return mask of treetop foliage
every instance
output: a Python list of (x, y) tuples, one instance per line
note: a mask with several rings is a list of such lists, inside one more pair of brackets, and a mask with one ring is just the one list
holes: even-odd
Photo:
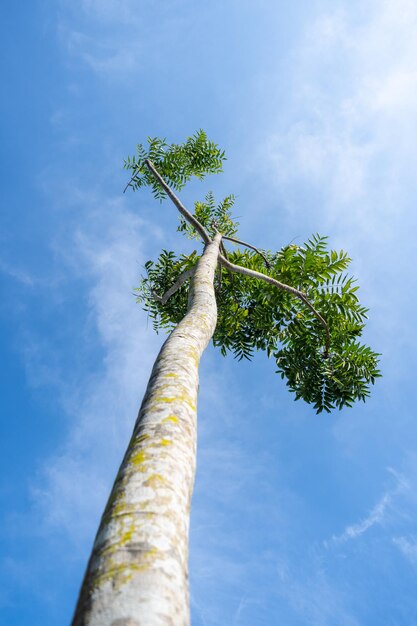
[[(370, 394), (370, 386), (380, 374), (378, 367), (378, 354), (360, 342), (368, 310), (359, 302), (357, 282), (346, 273), (350, 260), (346, 252), (328, 249), (327, 238), (315, 234), (302, 245), (288, 245), (277, 251), (263, 250), (258, 252), (244, 248), (235, 248), (227, 253), (228, 260), (235, 264), (270, 276), (303, 292), (311, 305), (325, 319), (330, 339), (329, 343), (325, 327), (304, 300), (263, 280), (233, 272), (219, 264), (214, 282), (218, 307), (218, 320), (212, 343), (224, 354), (231, 353), (238, 359), (250, 359), (257, 350), (264, 351), (276, 361), (277, 370), (297, 399), (302, 398), (319, 412), (352, 405), (356, 400), (365, 400)], [(225, 154), (213, 143), (208, 141), (204, 133), (200, 131), (181, 145), (167, 145), (165, 141), (150, 139), (148, 152), (138, 148), (140, 160), (127, 160), (126, 167), (134, 172), (131, 186), (135, 189), (150, 185), (156, 198), (162, 199), (166, 194), (146, 167), (146, 158), (151, 159), (156, 168), (168, 183), (179, 190), (192, 175), (202, 178), (207, 174), (220, 171)], [(202, 253), (195, 251), (188, 255), (179, 255), (164, 249), (157, 260), (145, 263), (146, 274), (137, 289), (138, 299), (149, 314), (155, 330), (171, 330), (186, 315), (189, 285), (185, 282), (164, 304), (154, 295), (163, 296), (184, 272), (194, 267)], [(236, 237), (238, 225), (231, 215), (235, 197), (230, 195), (218, 203), (210, 191), (203, 201), (195, 202), (194, 215), (212, 237), (216, 229), (227, 237)], [(178, 230), (190, 237), (200, 239), (194, 228), (181, 216)]]
[(166, 194), (146, 166), (146, 159), (150, 160), (170, 187), (178, 191), (182, 189), (193, 176), (201, 180), (208, 174), (221, 173), (226, 154), (213, 142), (208, 140), (207, 135), (203, 130), (199, 130), (195, 134), (188, 138), (184, 144), (167, 144), (166, 139), (147, 137), (147, 149), (141, 144), (137, 144), (137, 155), (127, 158), (124, 162), (124, 169), (132, 170), (133, 176), (129, 184), (135, 191), (141, 187), (150, 186), (154, 197), (160, 200), (165, 198)]

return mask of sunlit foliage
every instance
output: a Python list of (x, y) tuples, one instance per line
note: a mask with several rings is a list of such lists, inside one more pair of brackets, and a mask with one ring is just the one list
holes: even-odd
[[(346, 273), (350, 260), (346, 252), (329, 250), (326, 237), (314, 235), (302, 245), (288, 245), (277, 251), (262, 250), (263, 255), (245, 248), (234, 249), (228, 252), (228, 259), (233, 263), (268, 275), (303, 292), (313, 306), (327, 322), (331, 342), (327, 345), (325, 328), (303, 300), (262, 280), (232, 272), (219, 265), (215, 281), (219, 320), (212, 341), (224, 356), (231, 352), (237, 359), (250, 359), (256, 351), (263, 351), (276, 362), (277, 370), (297, 399), (302, 398), (319, 412), (350, 406), (357, 400), (365, 400), (370, 394), (370, 386), (380, 374), (378, 367), (378, 355), (360, 341), (368, 311), (359, 301), (356, 281)], [(138, 145), (138, 157), (126, 160), (126, 167), (135, 173), (130, 185), (135, 189), (149, 184), (156, 198), (161, 199), (166, 195), (146, 166), (146, 159), (150, 158), (166, 182), (180, 190), (193, 175), (202, 178), (207, 174), (221, 171), (224, 153), (200, 131), (181, 145), (168, 145), (164, 140), (150, 139), (148, 151)], [(189, 284), (185, 283), (163, 305), (154, 294), (161, 296), (175, 283), (182, 273), (195, 265), (202, 251), (180, 256), (171, 251), (163, 250), (158, 259), (145, 264), (146, 273), (137, 289), (138, 299), (148, 312), (155, 330), (171, 329), (186, 315)], [(195, 202), (194, 215), (212, 236), (217, 229), (226, 236), (236, 236), (238, 225), (231, 215), (235, 197), (231, 195), (217, 203), (210, 191), (203, 202)], [(179, 229), (189, 237), (199, 239), (193, 227), (180, 217)]]

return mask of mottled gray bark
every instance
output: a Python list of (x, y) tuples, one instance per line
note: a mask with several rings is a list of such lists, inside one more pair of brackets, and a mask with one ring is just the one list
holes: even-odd
[(130, 443), (102, 518), (82, 587), (72, 626), (189, 626), (188, 575), (188, 533), (190, 504), (195, 474), (196, 432), (196, 410), (198, 387), (198, 369), (200, 358), (215, 329), (217, 314), (213, 283), (218, 258), (221, 235), (217, 234), (214, 240), (208, 244), (196, 267), (192, 283), (188, 312), (163, 345), (155, 363)]

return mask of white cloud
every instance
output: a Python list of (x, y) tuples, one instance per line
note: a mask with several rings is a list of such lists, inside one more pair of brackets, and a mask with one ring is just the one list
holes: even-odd
[(401, 552), (413, 565), (417, 565), (417, 539), (414, 535), (408, 538), (403, 536), (393, 537), (393, 543), (399, 548)]
[(348, 608), (348, 599), (328, 578), (326, 573), (319, 563), (315, 563), (314, 573), (311, 575), (305, 574), (309, 564), (305, 563), (304, 571), (293, 572), (287, 563), (280, 563), (278, 567), (279, 584), (279, 591), (288, 601), (292, 609), (301, 619), (303, 624), (310, 626), (335, 626), (359, 626), (359, 622)]
[[(89, 333), (97, 333), (103, 361), (95, 366), (93, 372), (77, 383), (72, 382), (61, 385), (61, 400), (68, 417), (68, 436), (61, 449), (46, 461), (33, 488), (34, 496), (44, 527), (61, 531), (76, 545), (80, 546), (91, 538), (122, 455), (129, 438), (152, 364), (163, 338), (155, 336), (151, 329), (147, 330), (145, 318), (136, 304), (132, 292), (144, 261), (143, 244), (150, 235), (158, 237), (157, 231), (128, 211), (117, 201), (103, 201), (97, 197), (95, 205), (85, 212), (88, 216), (72, 235), (67, 233), (64, 241), (60, 241), (61, 261), (74, 273), (89, 284), (88, 296), (89, 319), (86, 323), (85, 342), (90, 341)], [(49, 356), (43, 353), (43, 361)]]
[(136, 76), (143, 69), (149, 66), (149, 56), (152, 55), (152, 64), (156, 63), (158, 59), (165, 65), (167, 44), (177, 45), (181, 41), (180, 30), (184, 37), (182, 29), (184, 21), (178, 9), (181, 0), (168, 3), (158, 3), (136, 2), (132, 0), (123, 0), (119, 2), (112, 0), (80, 0), (73, 2), (62, 0), (58, 31), (63, 45), (69, 53), (69, 57), (88, 66), (92, 71), (101, 77), (113, 80), (125, 80), (127, 75)]
[(376, 524), (380, 524), (383, 520), (387, 510), (392, 500), (392, 493), (389, 492), (384, 494), (378, 502), (364, 519), (355, 524), (347, 526), (343, 533), (339, 536), (333, 536), (332, 541), (335, 543), (341, 543), (351, 539), (355, 539), (361, 535)]
[(292, 59), (293, 83), (289, 113), (285, 124), (280, 123), (280, 130), (270, 134), (261, 150), (268, 155), (278, 184), (290, 189), (301, 183), (315, 189), (329, 224), (341, 223), (356, 228), (360, 237), (387, 239), (393, 221), (406, 210), (402, 193), (405, 178), (410, 174), (409, 161), (417, 156), (416, 140), (417, 104), (417, 41), (414, 35), (417, 27), (417, 7), (406, 0), (364, 3), (360, 18), (353, 11), (349, 13), (338, 10), (324, 14), (309, 26), (299, 49)]
[(131, 0), (80, 0), (74, 3), (78, 5), (81, 10), (89, 17), (105, 22), (117, 22), (127, 23), (131, 22), (140, 15), (143, 10), (144, 3)]
[(26, 271), (1, 259), (0, 260), (0, 272), (1, 272), (27, 287), (32, 287), (35, 282), (34, 278)]
[(409, 485), (406, 479), (398, 472), (392, 468), (386, 468), (394, 477), (396, 481), (396, 485), (392, 488), (386, 491), (366, 516), (358, 522), (347, 526), (343, 532), (339, 535), (333, 535), (331, 539), (323, 542), (324, 547), (345, 543), (350, 540), (356, 539), (362, 535), (374, 526), (383, 524), (386, 519), (388, 511), (393, 507), (394, 500), (400, 496), (403, 496), (409, 489)]
[(70, 55), (80, 60), (92, 69), (95, 73), (106, 76), (111, 76), (122, 77), (131, 72), (140, 69), (145, 64), (145, 50), (140, 38), (125, 38), (114, 36), (105, 36), (98, 39), (75, 30), (69, 30), (61, 29), (61, 35), (65, 39), (67, 48)]

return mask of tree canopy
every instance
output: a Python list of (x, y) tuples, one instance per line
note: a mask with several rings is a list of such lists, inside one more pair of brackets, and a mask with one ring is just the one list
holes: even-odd
[[(277, 370), (297, 399), (302, 399), (313, 406), (317, 413), (351, 405), (357, 400), (365, 400), (370, 394), (370, 386), (380, 374), (378, 367), (378, 354), (360, 341), (368, 311), (359, 301), (357, 282), (346, 272), (351, 261), (346, 252), (328, 249), (327, 238), (314, 233), (303, 245), (289, 244), (276, 251), (256, 248), (237, 239), (238, 225), (232, 214), (235, 198), (232, 194), (216, 202), (212, 192), (208, 192), (204, 199), (195, 202), (192, 218), (188, 218), (186, 209), (180, 215), (179, 231), (193, 239), (209, 241), (217, 231), (222, 233), (224, 241), (231, 240), (240, 246), (228, 252), (223, 248), (215, 280), (218, 309), (218, 320), (212, 343), (226, 356), (229, 352), (239, 359), (250, 359), (257, 350), (265, 351), (268, 357), (274, 357)], [(137, 154), (125, 161), (125, 168), (133, 171), (129, 185), (134, 190), (148, 185), (157, 199), (162, 200), (168, 195), (180, 205), (171, 189), (180, 190), (193, 176), (202, 179), (208, 174), (221, 172), (226, 153), (199, 131), (182, 144), (168, 144), (165, 139), (148, 138), (148, 146), (137, 145)], [(156, 331), (163, 329), (171, 330), (184, 316), (187, 310), (188, 290), (187, 284), (201, 252), (196, 250), (187, 256), (163, 249), (158, 259), (145, 264), (146, 273), (137, 290), (138, 298), (151, 318)]]

